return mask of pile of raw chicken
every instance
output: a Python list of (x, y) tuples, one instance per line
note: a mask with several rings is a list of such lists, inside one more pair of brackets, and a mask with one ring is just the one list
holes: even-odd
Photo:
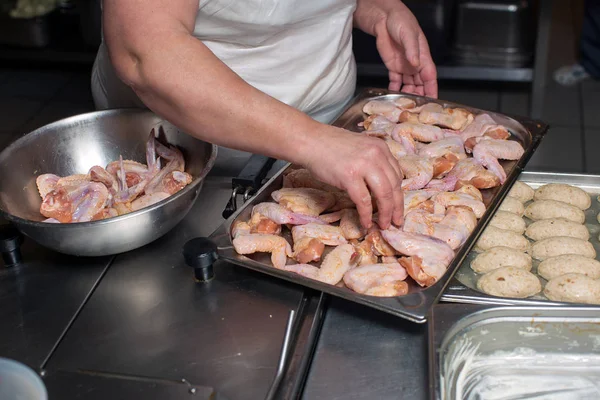
[[(43, 200), (39, 212), (46, 218), (43, 222), (56, 223), (69, 223), (95, 221), (130, 213), (161, 201), (176, 193), (192, 182), (192, 176), (185, 171), (185, 163), (182, 153), (174, 146), (167, 147), (156, 140), (154, 128), (146, 144), (146, 164), (130, 160), (119, 159), (110, 163), (104, 168), (100, 166), (93, 166), (87, 174), (78, 174), (62, 177), (52, 174), (44, 174), (37, 177), (36, 182), (39, 193)], [(161, 169), (161, 157), (167, 161), (165, 166)]]
[[(364, 105), (363, 112), (368, 115), (361, 124), (366, 135), (378, 137), (386, 142), (404, 174), (402, 185), (405, 197), (403, 225), (380, 230), (375, 215), (373, 227), (367, 231), (362, 227), (354, 204), (346, 193), (313, 178), (307, 169), (292, 169), (283, 177), (283, 188), (272, 193), (273, 201), (254, 205), (250, 221), (236, 222), (232, 229), (233, 245), (238, 254), (269, 253), (274, 267), (326, 283), (348, 288), (360, 294), (387, 297), (404, 295), (410, 290), (406, 280), (409, 275), (421, 287), (432, 286), (445, 273), (457, 250), (467, 239), (486, 210), (481, 191), (501, 185), (506, 179), (505, 171), (498, 160), (518, 160), (524, 152), (520, 142), (509, 140), (510, 134), (504, 126), (499, 125), (486, 113), (475, 115), (464, 109), (443, 107), (435, 102), (419, 106), (411, 99), (401, 97), (395, 100), (372, 100)], [(291, 230), (293, 248), (282, 234), (282, 225)], [(288, 264), (289, 258), (296, 262)]]

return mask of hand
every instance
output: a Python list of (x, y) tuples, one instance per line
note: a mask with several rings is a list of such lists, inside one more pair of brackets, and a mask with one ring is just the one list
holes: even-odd
[(394, 8), (390, 9), (384, 18), (380, 18), (374, 25), (374, 32), (377, 48), (381, 57), (389, 72), (389, 89), (391, 90), (437, 98), (438, 93), (436, 68), (431, 56), (427, 40), (416, 19), (410, 10), (402, 2), (397, 1)]
[(356, 205), (362, 225), (366, 228), (372, 227), (372, 216), (373, 212), (372, 193), (377, 205), (379, 219), (378, 223), (382, 229), (387, 229), (391, 221), (400, 226), (403, 222), (404, 200), (401, 185), (403, 175), (399, 168), (398, 164), (383, 140), (366, 136), (334, 127), (328, 126), (328, 131), (319, 135), (319, 143), (313, 147), (303, 164), (317, 179), (346, 191)]

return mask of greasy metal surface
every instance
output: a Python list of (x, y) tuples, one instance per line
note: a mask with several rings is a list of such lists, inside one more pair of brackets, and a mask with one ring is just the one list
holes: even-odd
[(206, 400), (228, 400), (226, 397), (209, 387), (174, 381), (145, 379), (141, 377), (123, 376), (103, 373), (83, 372), (67, 372), (61, 371), (44, 376), (44, 382), (48, 390), (50, 400), (57, 399), (81, 399), (91, 400), (124, 399), (165, 400), (175, 399)]
[(332, 297), (303, 394), (304, 400), (337, 399), (351, 400), (366, 399), (402, 399), (419, 400), (428, 398), (427, 367), (427, 332), (426, 325), (412, 324), (400, 318), (393, 318), (383, 312), (372, 310), (364, 306)]
[[(468, 254), (455, 276), (453, 280), (441, 298), (446, 301), (480, 304), (515, 305), (564, 305), (573, 303), (556, 302), (548, 300), (542, 293), (526, 299), (515, 299), (492, 296), (478, 290), (476, 286), (479, 276), (470, 268), (470, 264), (478, 254), (474, 251)], [(600, 193), (600, 176), (596, 175), (560, 173), (532, 172), (523, 172), (518, 179), (535, 189), (544, 184), (553, 183), (564, 183), (578, 187), (589, 193), (591, 197), (591, 207), (585, 211), (585, 224), (590, 234), (590, 240), (596, 251), (598, 260), (600, 258), (600, 242), (598, 238), (600, 231), (600, 225), (596, 217), (600, 212), (600, 204), (596, 198)], [(539, 261), (533, 260), (532, 272), (537, 275), (537, 268)], [(548, 282), (544, 279), (538, 276), (543, 286)], [(523, 217), (529, 226), (532, 221), (527, 218)]]
[(299, 399), (306, 382), (307, 376), (320, 335), (326, 313), (326, 304), (328, 300), (328, 295), (321, 293), (317, 296), (317, 291), (312, 295), (310, 290), (305, 297), (306, 301), (304, 313), (304, 320), (299, 327), (299, 331), (297, 335), (297, 342), (290, 362), (286, 371), (286, 376), (279, 388), (275, 398), (288, 399)]
[[(185, 265), (181, 251), (183, 244), (191, 238), (207, 235), (222, 222), (220, 214), (231, 193), (231, 179), (213, 180), (209, 178), (193, 209), (183, 221), (166, 236), (147, 246), (116, 257), (108, 272), (48, 363), (48, 370), (77, 370), (106, 371), (117, 374), (176, 380), (184, 378), (192, 384), (211, 387), (231, 399), (261, 399), (266, 395), (275, 376), (290, 310), (297, 310), (304, 299), (304, 288), (220, 261), (215, 265), (215, 279), (206, 284), (194, 283), (192, 269)], [(310, 325), (310, 317), (305, 317), (299, 330), (305, 333), (304, 324)], [(294, 352), (291, 358), (296, 359), (303, 353), (303, 349)]]
[[(185, 217), (201, 189), (204, 178), (213, 166), (216, 157), (217, 147), (189, 136), (151, 112), (142, 110), (123, 109), (89, 113), (67, 118), (42, 127), (15, 141), (0, 154), (0, 212), (25, 234), (45, 246), (63, 253), (84, 256), (98, 256), (121, 253), (144, 245), (165, 234)], [(93, 165), (105, 166), (110, 162), (123, 158), (145, 162), (145, 145), (151, 130), (163, 126), (166, 135), (161, 141), (177, 146), (182, 150), (186, 163), (186, 171), (194, 177), (192, 183), (174, 195), (156, 204), (122, 216), (99, 221), (69, 224), (52, 224), (39, 222), (45, 218), (38, 211), (42, 201), (36, 186), (36, 177), (47, 172), (63, 176), (79, 173), (86, 174)]]
[[(430, 378), (433, 390), (431, 399), (452, 399), (456, 398), (450, 384), (448, 375), (458, 373), (469, 365), (456, 354), (457, 349), (476, 349), (475, 356), (507, 357), (507, 361), (500, 366), (487, 370), (485, 374), (477, 375), (477, 380), (484, 379), (486, 374), (517, 374), (524, 378), (574, 376), (596, 382), (598, 359), (591, 359), (592, 354), (597, 354), (600, 347), (600, 307), (496, 307), (477, 305), (435, 305), (429, 331), (430, 355)], [(542, 358), (555, 356), (560, 359), (580, 359), (576, 364), (581, 370), (575, 371), (559, 360), (550, 364)], [(509, 361), (510, 353), (515, 351), (520, 352), (523, 361), (517, 363)], [(525, 364), (526, 360), (533, 358), (537, 361), (534, 365)], [(561, 388), (569, 392), (575, 386)], [(449, 367), (445, 367), (446, 362), (450, 362)], [(538, 390), (545, 391), (545, 387)]]
[[(547, 130), (547, 126), (542, 123), (523, 119), (518, 121), (500, 114), (488, 112), (495, 121), (507, 127), (515, 138), (519, 140), (525, 149), (525, 153), (520, 160), (502, 163), (507, 173), (507, 180), (503, 186), (483, 191), (487, 211), (480, 220), (478, 225), (464, 245), (458, 250), (445, 275), (430, 288), (422, 288), (411, 282), (408, 295), (392, 298), (381, 298), (357, 294), (351, 290), (326, 284), (306, 278), (292, 272), (283, 271), (273, 268), (268, 258), (263, 254), (245, 256), (237, 254), (232, 246), (231, 225), (238, 219), (245, 220), (249, 219), (252, 206), (258, 203), (270, 200), (270, 194), (282, 186), (282, 171), (265, 184), (261, 190), (211, 235), (219, 247), (219, 256), (239, 265), (294, 282), (340, 297), (375, 308), (418, 323), (424, 323), (430, 308), (436, 302), (468, 252), (493, 215), (496, 209), (535, 150)], [(354, 131), (359, 131), (358, 123), (363, 120), (362, 108), (367, 100), (379, 98), (394, 98), (402, 96), (413, 98), (419, 103), (434, 101), (447, 107), (463, 107), (475, 113), (483, 111), (457, 104), (429, 99), (420, 96), (392, 94), (386, 91), (377, 89), (367, 89), (356, 100), (333, 124)]]
[(10, 358), (24, 363), (35, 370), (39, 369), (66, 327), (109, 263), (112, 257), (80, 259), (55, 253), (26, 238), (22, 246), (23, 264), (6, 269), (0, 260), (0, 356)]

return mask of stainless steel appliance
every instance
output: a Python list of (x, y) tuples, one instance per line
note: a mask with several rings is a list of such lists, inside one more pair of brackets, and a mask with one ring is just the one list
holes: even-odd
[(457, 5), (452, 56), (454, 62), (464, 65), (480, 65), (502, 67), (522, 67), (530, 64), (533, 56), (535, 35), (534, 16), (531, 1), (525, 0), (459, 0)]

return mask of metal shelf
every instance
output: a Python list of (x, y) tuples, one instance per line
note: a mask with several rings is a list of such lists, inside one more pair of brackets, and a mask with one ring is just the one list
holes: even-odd
[[(475, 66), (451, 66), (439, 65), (437, 68), (438, 79), (475, 80), (514, 82), (533, 82), (533, 68), (508, 68)], [(379, 77), (387, 77), (388, 73), (387, 68), (381, 64), (358, 64), (358, 74), (361, 75)]]
[(450, 79), (473, 80), (522, 82), (531, 82), (533, 78), (533, 68), (510, 68), (490, 67), (468, 66), (441, 66), (437, 69), (439, 79)]

